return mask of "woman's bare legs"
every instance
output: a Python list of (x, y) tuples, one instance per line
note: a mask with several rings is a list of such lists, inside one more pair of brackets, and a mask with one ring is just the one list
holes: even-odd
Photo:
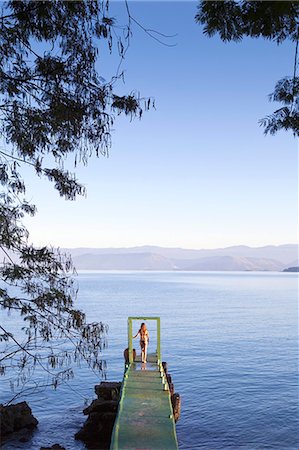
[(147, 361), (147, 344), (146, 344), (143, 351), (144, 354), (143, 361), (144, 362), (146, 363)]

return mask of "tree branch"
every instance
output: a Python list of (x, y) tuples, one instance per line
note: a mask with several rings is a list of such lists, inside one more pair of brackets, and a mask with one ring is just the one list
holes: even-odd
[(295, 88), (296, 80), (296, 76), (298, 61), (297, 63), (298, 53), (298, 48), (299, 38), (297, 38), (295, 50), (294, 68), (293, 75), (293, 81), (292, 96), (293, 96), (291, 108), (290, 108), (292, 113), (293, 111), (293, 110), (296, 105), (296, 95)]
[(11, 154), (9, 154), (1, 150), (0, 149), (0, 154), (1, 154), (6, 157), (10, 159), (12, 159), (19, 162), (27, 164), (31, 166), (35, 167), (35, 164), (28, 161), (27, 160), (16, 157)]
[(167, 47), (174, 47), (178, 45), (176, 44), (169, 44), (165, 42), (164, 42), (153, 35), (153, 33), (165, 38), (172, 38), (177, 36), (177, 34), (173, 35), (166, 35), (155, 30), (150, 29), (146, 28), (131, 15), (129, 7), (128, 2), (129, 1), (125, 0), (125, 3), (128, 16), (130, 21), (134, 22), (137, 26), (143, 30), (148, 36), (155, 40), (159, 43)]

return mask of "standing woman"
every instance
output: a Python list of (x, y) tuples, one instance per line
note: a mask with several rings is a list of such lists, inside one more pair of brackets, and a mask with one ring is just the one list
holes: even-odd
[(147, 355), (147, 349), (149, 341), (149, 334), (145, 323), (142, 323), (140, 328), (138, 332), (133, 338), (136, 338), (139, 334), (140, 338), (141, 356), (142, 363), (146, 363)]

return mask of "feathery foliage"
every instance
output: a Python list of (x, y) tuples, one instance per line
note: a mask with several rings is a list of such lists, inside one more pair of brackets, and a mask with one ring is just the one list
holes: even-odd
[[(2, 259), (0, 266), (0, 306), (5, 310), (20, 314), (24, 321), (24, 338), (21, 342), (3, 323), (0, 327), (1, 352), (0, 361), (0, 373), (5, 374), (11, 367), (16, 371), (17, 379), (26, 382), (34, 367), (39, 366), (53, 375), (52, 382), (55, 387), (61, 380), (72, 376), (72, 362), (83, 359), (101, 374), (104, 368), (99, 354), (106, 341), (107, 327), (102, 323), (87, 323), (84, 313), (74, 308), (76, 289), (72, 280), (73, 267), (68, 257), (51, 248), (35, 248), (30, 244), (28, 232), (23, 223), (24, 215), (35, 215), (36, 208), (26, 200), (26, 181), (21, 176), (23, 165), (28, 165), (37, 176), (47, 178), (64, 199), (74, 200), (76, 196), (85, 194), (85, 188), (78, 181), (74, 175), (64, 168), (65, 159), (72, 154), (75, 165), (80, 161), (86, 164), (91, 156), (107, 155), (111, 141), (111, 130), (115, 116), (122, 113), (130, 118), (137, 117), (152, 106), (152, 99), (143, 99), (134, 92), (117, 92), (117, 79), (123, 77), (119, 69), (109, 82), (100, 76), (96, 68), (100, 46), (106, 45), (111, 53), (115, 46), (121, 62), (127, 51), (131, 34), (130, 26), (121, 27), (116, 24), (115, 18), (109, 16), (109, 1), (29, 1), (5, 1), (0, 12), (0, 184), (0, 255)], [(58, 341), (68, 343), (67, 347), (52, 345)]]
[(287, 39), (295, 43), (295, 51), (294, 72), (292, 76), (286, 77), (277, 82), (274, 91), (268, 98), (272, 101), (282, 102), (283, 106), (272, 114), (259, 121), (264, 127), (265, 134), (274, 134), (280, 130), (291, 131), (295, 136), (299, 136), (299, 108), (298, 85), (299, 79), (297, 75), (298, 61), (299, 19), (299, 3), (288, 1), (201, 1), (198, 6), (198, 12), (195, 17), (195, 21), (203, 25), (203, 32), (210, 37), (217, 33), (224, 42), (233, 41), (240, 42), (244, 36), (255, 38), (262, 37), (280, 44)]

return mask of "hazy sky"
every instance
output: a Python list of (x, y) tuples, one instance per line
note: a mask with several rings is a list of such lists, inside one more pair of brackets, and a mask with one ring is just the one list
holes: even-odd
[[(48, 182), (32, 179), (28, 196), (38, 207), (37, 217), (26, 221), (35, 244), (51, 244), (66, 247), (90, 246), (94, 247), (129, 246), (148, 244), (197, 248), (204, 248), (242, 244), (256, 246), (268, 244), (293, 243), (297, 241), (298, 185), (298, 143), (291, 134), (281, 132), (275, 136), (265, 136), (257, 121), (281, 106), (267, 100), (279, 78), (292, 74), (295, 47), (290, 43), (279, 46), (267, 41), (247, 39), (240, 43), (223, 44), (217, 37), (211, 39), (204, 36), (201, 27), (195, 24), (196, 2), (134, 2), (130, 3), (133, 16), (145, 26), (176, 37), (162, 39), (175, 47), (161, 45), (136, 28), (123, 68), (126, 72), (126, 85), (120, 85), (120, 92), (140, 91), (142, 95), (155, 97), (157, 109), (145, 113), (141, 121), (116, 120), (110, 157), (91, 160), (88, 167), (80, 167), (76, 173), (88, 190), (87, 198), (80, 198), (75, 202), (68, 202), (61, 199)], [(100, 73), (106, 76), (116, 69), (116, 59), (103, 55), (99, 63)], [(113, 16), (124, 10), (122, 2), (113, 5)]]

